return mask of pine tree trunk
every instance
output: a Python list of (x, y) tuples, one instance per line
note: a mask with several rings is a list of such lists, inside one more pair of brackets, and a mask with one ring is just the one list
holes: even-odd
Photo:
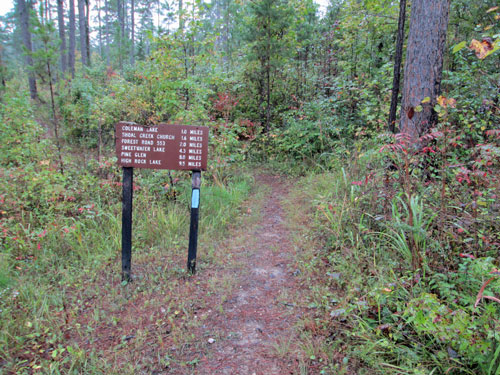
[(80, 44), (81, 60), (83, 65), (86, 66), (88, 65), (87, 56), (88, 56), (86, 48), (87, 46), (86, 37), (87, 39), (86, 32), (86, 28), (85, 5), (85, 0), (78, 0), (78, 8), (79, 28)]
[(60, 64), (62, 72), (66, 72), (67, 68), (66, 42), (65, 34), (64, 13), (64, 0), (57, 0), (58, 21), (59, 35), (61, 41), (60, 50)]
[[(420, 136), (426, 133), (436, 120), (436, 115), (433, 109), (439, 94), (442, 75), (444, 48), (446, 44), (446, 37), (449, 13), (449, 0), (434, 0), (430, 2), (423, 0), (413, 0), (411, 6), (410, 28), (407, 45), (403, 93), (400, 121), (400, 128), (401, 132), (409, 134), (413, 141), (417, 141)], [(421, 103), (425, 98), (430, 98), (429, 102)], [(416, 110), (417, 106), (422, 106), (421, 110)]]
[(184, 29), (184, 24), (183, 7), (183, 0), (179, 0), (178, 5), (179, 3), (179, 30), (182, 32)]
[(87, 61), (87, 65), (89, 66), (91, 65), (91, 61), (90, 40), (90, 0), (85, 0), (86, 7), (85, 28), (85, 41), (86, 45)]
[(270, 83), (270, 62), (268, 58), (266, 69), (266, 99), (266, 133), (269, 133), (270, 129), (270, 117), (271, 111), (270, 113), (271, 108), (270, 99), (271, 92)]
[(75, 7), (74, 0), (69, 0), (69, 41), (68, 62), (69, 68), (71, 72), (73, 79), (75, 74), (75, 59), (76, 39), (76, 35), (75, 37), (76, 32), (75, 11)]
[(58, 151), (59, 165), (60, 170), (61, 174), (64, 174), (64, 166), (62, 156), (62, 151), (59, 133), (58, 121), (56, 113), (55, 104), (53, 84), (52, 82), (53, 80), (51, 72), (51, 68), (49, 60), (47, 61), (47, 68), (49, 84), (51, 103), (51, 107), (53, 116), (54, 126), (54, 131), (56, 139), (56, 146)]
[(29, 8), (25, 0), (18, 0), (19, 13), (24, 47), (25, 47), (27, 52), (25, 58), (25, 62), (28, 68), (28, 80), (30, 93), (30, 97), (35, 100), (38, 96), (37, 91), (36, 79), (33, 71), (31, 70), (33, 66), (33, 60), (31, 55), (32, 49), (31, 34), (29, 28), (29, 10), (31, 8), (31, 4), (29, 1)]
[(3, 48), (0, 44), (0, 78), (1, 86), (5, 88), (6, 87), (5, 74), (6, 69), (5, 65), (3, 61)]
[(104, 56), (103, 55), (102, 30), (101, 11), (101, 0), (97, 0), (98, 23), (98, 30), (99, 50), (99, 55), (101, 56), (101, 60)]
[(105, 28), (106, 36), (105, 34), (106, 44), (106, 61), (108, 67), (110, 64), (110, 53), (109, 49), (110, 39), (109, 16), (109, 0), (105, 0)]
[(401, 68), (403, 51), (404, 37), (406, 14), (406, 0), (400, 0), (400, 5), (398, 25), (398, 32), (397, 36), (395, 58), (394, 65), (393, 78), (392, 93), (389, 117), (388, 122), (388, 127), (390, 132), (394, 133), (396, 128), (395, 124), (396, 122), (398, 98), (399, 97)]
[(50, 4), (48, 0), (45, 0), (44, 11), (45, 15), (45, 19), (46, 21), (50, 21), (51, 19), (50, 8)]
[(117, 14), (119, 26), (118, 35), (118, 48), (119, 66), (121, 70), (123, 67), (122, 51), (123, 37), (123, 30), (124, 26), (123, 15), (122, 8), (123, 10), (122, 2), (121, 0), (117, 0)]
[(133, 66), (135, 63), (135, 1), (131, 0), (131, 47), (130, 58), (130, 62)]
[(128, 40), (129, 36), (129, 25), (128, 23), (129, 21), (127, 16), (128, 12), (128, 0), (124, 0), (123, 3), (123, 28), (122, 33), (125, 42)]

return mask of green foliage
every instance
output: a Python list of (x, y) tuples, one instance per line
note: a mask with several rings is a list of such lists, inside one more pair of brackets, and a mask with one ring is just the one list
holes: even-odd
[(0, 165), (5, 166), (20, 166), (35, 162), (41, 159), (44, 155), (50, 154), (50, 149), (49, 142), (42, 140), (43, 130), (41, 126), (37, 124), (33, 116), (33, 112), (29, 102), (29, 97), (23, 92), (6, 92), (0, 105), (0, 131), (2, 135), (0, 139), (0, 147), (2, 151), (0, 154)]
[[(69, 162), (70, 167), (64, 175), (48, 167), (1, 170), (9, 176), (0, 183), (0, 240), (2, 244), (0, 259), (0, 354), (4, 370), (20, 373), (49, 366), (65, 373), (68, 367), (94, 373), (107, 373), (106, 364), (90, 355), (82, 357), (81, 348), (69, 345), (65, 337), (69, 327), (68, 314), (73, 315), (86, 297), (74, 292), (100, 275), (109, 273), (110, 264), (117, 279), (119, 274), (116, 253), (120, 246), (121, 185), (116, 160), (103, 160), (99, 162), (93, 161), (82, 169)], [(137, 170), (135, 174), (134, 211), (134, 260), (140, 270), (141, 257), (149, 258), (153, 255), (163, 259), (167, 251), (170, 266), (157, 274), (174, 273), (173, 265), (183, 256), (179, 252), (187, 247), (190, 185), (188, 172), (181, 172), (171, 177), (167, 171)], [(215, 241), (237, 217), (242, 201), (247, 197), (250, 189), (250, 179), (246, 175), (231, 173), (231, 177), (224, 180), (225, 184), (214, 185), (206, 178), (202, 188), (202, 214), (200, 224), (200, 244)], [(82, 327), (76, 320), (72, 330), (79, 331)], [(24, 362), (26, 355), (31, 361)], [(91, 291), (85, 287), (84, 294)]]

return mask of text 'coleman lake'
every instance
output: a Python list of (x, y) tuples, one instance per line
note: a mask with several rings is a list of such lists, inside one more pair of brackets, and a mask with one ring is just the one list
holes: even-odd
[(116, 125), (116, 154), (120, 165), (124, 167), (181, 170), (206, 170), (207, 166), (208, 144), (208, 127), (161, 124), (157, 126), (148, 127), (133, 123), (121, 122)]

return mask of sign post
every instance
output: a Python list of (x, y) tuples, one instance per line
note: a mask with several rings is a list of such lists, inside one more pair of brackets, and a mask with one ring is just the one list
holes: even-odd
[(190, 273), (194, 274), (196, 271), (197, 242), (198, 232), (199, 210), (200, 197), (201, 177), (201, 172), (197, 171), (193, 171), (192, 176), (192, 186), (191, 209), (191, 214), (190, 229), (189, 238), (188, 257), (187, 268)]
[(123, 167), (123, 191), (122, 214), (122, 281), (130, 281), (131, 275), (131, 259), (132, 237), (132, 213), (133, 191), (133, 167)]
[(188, 254), (188, 269), (191, 273), (195, 272), (199, 208), (201, 179), (201, 171), (207, 169), (208, 149), (208, 127), (161, 124), (153, 127), (149, 127), (129, 122), (121, 122), (116, 125), (116, 153), (119, 165), (123, 166), (123, 195), (122, 218), (122, 280), (127, 281), (131, 280), (132, 219), (133, 173), (133, 168), (184, 170), (192, 170), (192, 177), (191, 219)]

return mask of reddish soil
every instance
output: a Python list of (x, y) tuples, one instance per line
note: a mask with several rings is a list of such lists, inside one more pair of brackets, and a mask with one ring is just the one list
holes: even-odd
[(234, 278), (233, 291), (224, 304), (223, 311), (211, 311), (204, 323), (202, 329), (211, 331), (216, 341), (209, 346), (205, 357), (197, 367), (197, 374), (239, 374), (258, 375), (291, 374), (296, 373), (297, 364), (291, 352), (295, 335), (293, 327), (298, 318), (293, 304), (287, 305), (282, 296), (293, 295), (297, 287), (292, 267), (292, 246), (289, 240), (290, 234), (283, 222), (284, 215), (280, 200), (287, 194), (286, 188), (287, 182), (276, 176), (258, 176), (256, 183), (268, 186), (271, 190), (264, 200), (262, 211), (262, 221), (248, 231), (241, 230), (224, 245), (233, 255), (233, 267), (224, 269), (219, 272), (228, 273)]

